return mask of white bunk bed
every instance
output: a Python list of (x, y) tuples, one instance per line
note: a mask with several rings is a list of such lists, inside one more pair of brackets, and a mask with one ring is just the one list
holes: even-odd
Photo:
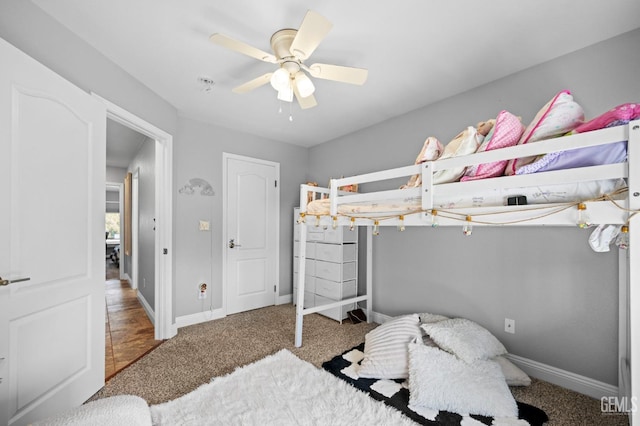
[[(298, 288), (296, 306), (295, 347), (301, 347), (304, 315), (359, 302), (366, 301), (367, 320), (371, 319), (372, 303), (372, 239), (378, 226), (395, 226), (401, 228), (415, 226), (432, 226), (432, 220), (437, 216), (438, 226), (462, 226), (470, 223), (474, 226), (577, 226), (580, 213), (588, 212), (591, 224), (628, 225), (629, 250), (621, 250), (619, 257), (619, 396), (630, 398), (626, 403), (637, 402), (640, 395), (640, 367), (633, 370), (632, 366), (640, 366), (640, 215), (634, 215), (640, 208), (640, 119), (624, 125), (517, 146), (349, 177), (330, 180), (330, 189), (301, 185), (300, 196), (300, 252), (298, 260)], [(305, 259), (307, 227), (368, 226), (366, 252), (366, 294), (325, 305), (308, 308), (303, 307), (305, 279)], [(431, 181), (435, 171), (600, 145), (611, 144), (627, 140), (627, 162), (546, 172), (436, 185)], [(625, 179), (628, 190), (617, 191), (617, 200), (607, 196), (575, 200), (551, 204), (505, 205), (445, 209), (437, 208), (438, 200), (456, 194), (530, 187), (547, 185), (566, 184), (615, 179)], [(407, 177), (421, 173), (422, 185), (416, 188), (354, 193), (339, 191), (338, 188), (356, 184), (363, 185)], [(398, 200), (413, 199), (413, 204), (392, 211), (368, 213), (361, 207), (367, 203), (379, 204), (388, 200)], [(328, 196), (327, 210), (308, 215), (308, 201)], [(632, 413), (631, 424), (640, 425), (640, 415)], [(357, 210), (347, 208), (353, 202), (359, 206)]]

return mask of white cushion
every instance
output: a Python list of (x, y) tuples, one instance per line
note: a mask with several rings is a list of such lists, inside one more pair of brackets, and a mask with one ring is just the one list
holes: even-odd
[(467, 363), (471, 363), (477, 360), (486, 360), (507, 353), (505, 347), (489, 331), (472, 321), (461, 318), (456, 318), (429, 324), (422, 324), (422, 328), (440, 348), (454, 354), (459, 358)]
[(410, 365), (409, 390), (410, 395), (409, 406), (449, 411), (463, 415), (474, 414), (502, 418), (508, 417), (513, 418), (517, 417), (518, 411), (517, 405), (505, 381), (499, 365), (495, 361), (483, 360), (468, 364), (460, 360), (453, 355), (436, 348), (425, 346), (420, 343), (412, 343), (408, 345)]
[(527, 374), (514, 364), (508, 359), (502, 356), (498, 356), (493, 359), (500, 365), (501, 369), (506, 381), (507, 385), (512, 386), (529, 386), (531, 383), (531, 379)]
[(408, 378), (408, 357), (407, 346), (409, 342), (417, 338), (421, 338), (421, 331), (419, 327), (419, 314), (412, 314), (391, 319), (365, 335), (364, 357), (358, 372), (359, 377), (387, 379)]

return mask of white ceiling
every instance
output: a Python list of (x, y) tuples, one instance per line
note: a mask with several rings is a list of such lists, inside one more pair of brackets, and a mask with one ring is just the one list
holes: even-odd
[[(540, 63), (640, 27), (640, 0), (467, 0), (445, 1), (423, 0), (370, 1), (360, 0), (275, 0), (269, 1), (247, 0), (220, 1), (200, 0), (32, 0), (41, 8), (177, 108), (180, 115), (225, 127), (307, 147), (324, 142), (432, 103)], [(247, 94), (233, 94), (232, 88), (272, 70), (274, 66), (209, 43), (211, 33), (220, 32), (268, 52), (270, 35), (281, 28), (298, 28), (307, 9), (313, 9), (330, 20), (333, 28), (308, 61), (367, 68), (370, 76), (363, 87), (315, 79), (317, 107), (304, 110), (293, 104), (293, 123), (288, 120), (289, 104), (285, 104), (280, 115), (276, 93), (268, 84)], [(217, 82), (210, 93), (204, 93), (197, 80), (203, 75)]]

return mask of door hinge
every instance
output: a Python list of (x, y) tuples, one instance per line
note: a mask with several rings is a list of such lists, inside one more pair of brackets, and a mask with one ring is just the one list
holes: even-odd
[(274, 292), (276, 292), (276, 285), (274, 285)]
[(278, 183), (276, 179), (274, 182), (274, 187), (276, 187), (277, 189)]
[(167, 248), (163, 248), (163, 254), (166, 255), (168, 254), (168, 250)]

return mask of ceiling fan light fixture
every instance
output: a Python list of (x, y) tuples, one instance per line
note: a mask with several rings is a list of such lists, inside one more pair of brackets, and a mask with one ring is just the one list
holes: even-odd
[(296, 74), (295, 83), (300, 97), (305, 98), (313, 94), (315, 90), (315, 86), (313, 84), (311, 80), (307, 75), (302, 72), (298, 72), (300, 73)]
[(293, 100), (293, 89), (291, 85), (286, 85), (288, 86), (281, 90), (278, 90), (278, 94), (277, 98), (282, 101), (288, 102), (292, 102)]
[(280, 68), (274, 72), (271, 77), (270, 82), (273, 88), (279, 92), (285, 89), (290, 86), (290, 75), (288, 71), (283, 68)]

